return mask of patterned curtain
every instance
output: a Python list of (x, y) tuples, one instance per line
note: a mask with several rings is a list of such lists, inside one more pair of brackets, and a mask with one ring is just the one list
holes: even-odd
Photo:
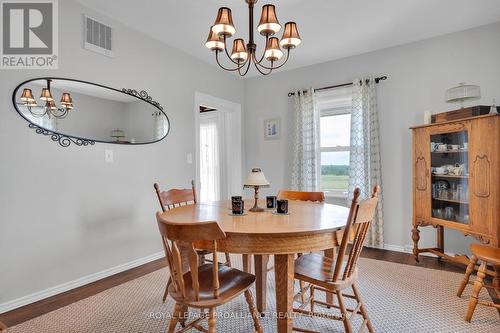
[(319, 118), (318, 113), (315, 107), (315, 100), (314, 91), (312, 88), (303, 93), (302, 89), (295, 92), (294, 103), (294, 131), (292, 172), (291, 183), (293, 189), (303, 191), (315, 191), (318, 183), (317, 156), (319, 142), (318, 137), (318, 128)]
[[(372, 77), (353, 80), (353, 86), (351, 120), (351, 134), (349, 190), (350, 197), (356, 187), (360, 187), (362, 199), (369, 197), (374, 185), (382, 186), (381, 181), (381, 169), (379, 135), (379, 127), (375, 83)], [(383, 208), (382, 191), (379, 195), (379, 201), (375, 218), (367, 235), (367, 245), (379, 247), (383, 247)]]
[(164, 114), (158, 111), (159, 112), (155, 112), (151, 115), (154, 117), (153, 130), (153, 140), (158, 140), (162, 138), (168, 130), (167, 122), (165, 120)]

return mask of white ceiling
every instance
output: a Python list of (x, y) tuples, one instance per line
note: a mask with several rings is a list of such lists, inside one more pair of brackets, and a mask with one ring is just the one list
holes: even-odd
[[(272, 3), (276, 5), (277, 15), (282, 25), (288, 21), (296, 21), (303, 41), (299, 48), (292, 51), (291, 59), (284, 69), (291, 69), (301, 67), (398, 45), (500, 21), (500, 0), (308, 0), (262, 0), (257, 3), (254, 16), (257, 25), (260, 15), (260, 9), (263, 4)], [(248, 38), (248, 13), (245, 0), (76, 0), (80, 3), (133, 28), (215, 66), (214, 54), (203, 46), (206, 38), (220, 6), (231, 7), (238, 37)], [(262, 40), (261, 36), (256, 34), (257, 40)], [(262, 45), (258, 43), (258, 49), (262, 51)], [(253, 70), (252, 75), (258, 74)]]

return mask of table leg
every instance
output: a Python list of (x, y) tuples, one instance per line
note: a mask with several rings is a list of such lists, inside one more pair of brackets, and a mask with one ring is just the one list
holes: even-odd
[(288, 333), (292, 332), (293, 322), (293, 317), (292, 319), (293, 312), (294, 280), (294, 254), (286, 254), (284, 255), (275, 255), (274, 259), (275, 269), (276, 300), (277, 322), (278, 333)]
[(267, 268), (269, 257), (268, 255), (254, 255), (254, 263), (256, 279), (256, 300), (257, 310), (262, 313), (266, 311), (267, 283)]

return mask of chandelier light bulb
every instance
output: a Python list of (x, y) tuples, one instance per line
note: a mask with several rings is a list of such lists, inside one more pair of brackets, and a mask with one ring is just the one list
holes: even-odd
[(270, 4), (262, 6), (262, 11), (260, 21), (257, 29), (260, 34), (265, 36), (269, 35), (273, 35), (277, 33), (282, 28), (278, 21), (275, 10), (275, 6)]
[(269, 61), (276, 61), (282, 58), (283, 54), (283, 53), (280, 48), (278, 38), (274, 37), (272, 37), (268, 40), (267, 44), (264, 57)]
[(295, 22), (286, 22), (282, 38), (280, 44), (284, 49), (292, 49), (296, 47), (301, 43), (301, 39), (297, 29), (297, 26)]
[(206, 41), (205, 46), (212, 51), (220, 51), (224, 50), (225, 46), (224, 41), (223, 43), (223, 38), (215, 33), (214, 34), (213, 27), (211, 27), (208, 37)]
[(243, 39), (235, 39), (233, 42), (233, 46), (231, 56), (231, 58), (235, 61), (239, 63), (244, 63), (248, 58), (248, 53), (245, 46)]
[(220, 7), (218, 13), (216, 20), (212, 28), (212, 30), (216, 35), (221, 36), (225, 36), (230, 37), (235, 34), (236, 30), (234, 26), (232, 16), (231, 9), (224, 7)]

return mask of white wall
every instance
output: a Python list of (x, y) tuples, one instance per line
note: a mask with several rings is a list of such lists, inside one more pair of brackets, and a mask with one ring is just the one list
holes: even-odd
[[(151, 185), (157, 180), (163, 187), (188, 186), (195, 175), (195, 167), (186, 163), (186, 153), (194, 153), (194, 92), (199, 91), (239, 103), (244, 103), (244, 83), (239, 79), (97, 14), (73, 2), (59, 0), (59, 70), (0, 70), (0, 304), (71, 280), (162, 251), (154, 215), (159, 207)], [(94, 146), (62, 148), (47, 137), (35, 134), (14, 109), (11, 100), (12, 91), (21, 81), (40, 76), (66, 77), (99, 83), (120, 89), (125, 88), (144, 89), (162, 104), (171, 122), (171, 131), (168, 137), (159, 143), (141, 146), (121, 146), (99, 143)], [(108, 58), (82, 49), (83, 12), (102, 20), (114, 26), (115, 58)], [(114, 149), (115, 163), (104, 164), (104, 149)]]
[[(458, 107), (444, 103), (444, 90), (463, 82), (481, 85), (483, 98), (473, 104), (491, 104), (493, 97), (500, 103), (500, 23), (490, 25), (406, 45), (395, 47), (357, 56), (275, 74), (268, 77), (260, 77), (247, 80), (245, 93), (246, 99), (245, 117), (246, 135), (246, 165), (248, 170), (252, 167), (261, 167), (272, 185), (270, 189), (264, 190), (262, 195), (276, 193), (278, 189), (289, 186), (291, 154), (292, 98), (287, 97), (288, 92), (298, 88), (320, 87), (349, 82), (359, 76), (371, 74), (376, 76), (387, 75), (389, 79), (381, 82), (377, 88), (380, 119), (383, 188), (385, 203), (385, 240), (387, 244), (404, 246), (412, 244), (410, 235), (411, 223), (411, 139), (410, 126), (423, 123), (423, 111), (443, 112)], [(281, 117), (283, 130), (282, 140), (277, 141), (263, 141), (263, 119)], [(453, 252), (466, 252), (468, 240), (454, 232), (447, 232), (446, 250)], [(422, 245), (432, 244), (435, 238), (430, 232), (422, 232)]]

